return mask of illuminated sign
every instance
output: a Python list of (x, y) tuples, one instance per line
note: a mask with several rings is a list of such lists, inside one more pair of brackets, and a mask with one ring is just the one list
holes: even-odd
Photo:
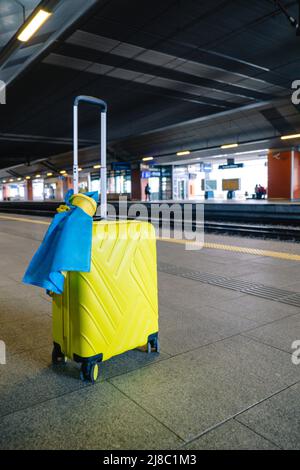
[(219, 165), (218, 169), (229, 169), (242, 168), (244, 167), (244, 163), (239, 163), (235, 164), (231, 164)]
[(225, 191), (233, 191), (240, 190), (240, 179), (223, 179), (222, 182), (222, 190)]

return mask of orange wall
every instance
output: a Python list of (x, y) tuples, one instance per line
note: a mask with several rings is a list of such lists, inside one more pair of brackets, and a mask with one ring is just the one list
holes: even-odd
[(294, 187), (293, 198), (296, 199), (300, 199), (300, 152), (295, 151), (294, 154)]
[(269, 152), (268, 159), (268, 198), (283, 198), (290, 199), (291, 193), (291, 151), (279, 152), (273, 151)]

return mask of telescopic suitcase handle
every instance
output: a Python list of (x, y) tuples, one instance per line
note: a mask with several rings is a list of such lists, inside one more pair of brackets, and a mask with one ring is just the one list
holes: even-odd
[(88, 96), (79, 96), (75, 98), (73, 110), (74, 126), (74, 134), (73, 138), (74, 150), (73, 178), (74, 186), (74, 194), (78, 193), (79, 180), (78, 165), (78, 109), (81, 102), (92, 104), (100, 107), (101, 111), (101, 146), (100, 144), (101, 152), (101, 186), (100, 190), (101, 194), (101, 218), (107, 219), (107, 179), (106, 156), (107, 134), (106, 120), (107, 112), (107, 104), (102, 100)]

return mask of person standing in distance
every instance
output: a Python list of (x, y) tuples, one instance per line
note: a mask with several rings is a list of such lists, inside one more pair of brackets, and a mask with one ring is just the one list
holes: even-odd
[(151, 199), (151, 189), (149, 185), (149, 184), (148, 182), (145, 188), (145, 193), (146, 201), (150, 201)]

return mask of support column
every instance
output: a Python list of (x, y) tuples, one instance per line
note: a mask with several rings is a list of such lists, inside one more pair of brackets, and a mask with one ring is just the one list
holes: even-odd
[(68, 190), (73, 189), (73, 178), (70, 176), (66, 176), (62, 177), (59, 177), (56, 184), (56, 199), (60, 201), (63, 201)]
[(3, 201), (7, 201), (9, 197), (9, 187), (5, 185), (3, 185)]
[(292, 153), (290, 149), (286, 151), (270, 151), (268, 157), (268, 199), (291, 199), (292, 189), (293, 191), (292, 170)]
[(268, 199), (300, 199), (300, 152), (292, 149), (291, 150), (281, 151), (270, 151), (268, 158)]
[(30, 201), (34, 200), (33, 199), (33, 187), (32, 180), (26, 180), (25, 185), (25, 200)]
[(56, 187), (56, 191), (55, 198), (59, 201), (63, 201), (64, 197), (63, 184), (63, 180), (60, 178), (57, 179)]
[(70, 176), (65, 176), (63, 180), (63, 189), (64, 195), (71, 189), (73, 189), (73, 178)]
[(132, 200), (136, 200), (141, 201), (142, 199), (142, 183), (140, 167), (136, 169), (132, 169), (131, 172), (131, 196)]
[(292, 176), (293, 184), (293, 191), (292, 198), (295, 199), (300, 199), (300, 152), (295, 150), (293, 150), (293, 159), (292, 157), (293, 163), (293, 178)]
[(88, 182), (88, 191), (90, 192), (92, 191), (91, 187), (92, 189), (92, 184), (91, 175), (89, 172), (87, 176)]

